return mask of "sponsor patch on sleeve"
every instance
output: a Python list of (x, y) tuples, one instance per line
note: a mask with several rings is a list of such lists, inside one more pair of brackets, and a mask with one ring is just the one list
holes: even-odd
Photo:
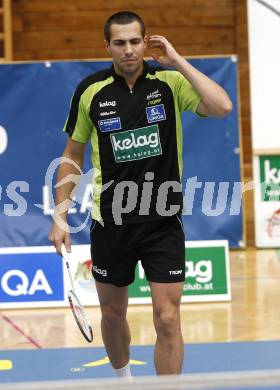
[(101, 132), (107, 132), (116, 130), (120, 130), (122, 128), (121, 126), (121, 122), (120, 117), (115, 117), (117, 118), (113, 118), (101, 120), (98, 121), (98, 125)]
[(150, 106), (152, 107), (146, 107), (146, 111), (148, 123), (151, 123), (166, 120), (166, 116), (165, 109), (163, 104), (159, 104), (161, 105)]

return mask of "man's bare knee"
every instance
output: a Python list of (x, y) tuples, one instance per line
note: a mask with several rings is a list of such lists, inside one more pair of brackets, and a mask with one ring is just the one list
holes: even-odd
[(126, 319), (127, 308), (125, 307), (117, 306), (109, 304), (102, 304), (101, 306), (102, 320), (107, 321), (114, 323), (121, 322), (125, 321)]
[(121, 322), (125, 320), (127, 311), (128, 299), (128, 293), (127, 288), (119, 288), (112, 285), (103, 284), (99, 282), (96, 282), (96, 285), (99, 298), (101, 312), (102, 314), (102, 320), (107, 321), (111, 321), (112, 323)]
[(171, 337), (180, 330), (180, 314), (179, 307), (174, 306), (170, 306), (167, 308), (155, 308), (154, 311), (154, 319), (155, 329), (158, 336)]

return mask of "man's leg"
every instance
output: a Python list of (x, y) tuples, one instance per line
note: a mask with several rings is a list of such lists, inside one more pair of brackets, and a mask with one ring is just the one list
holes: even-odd
[(111, 284), (107, 284), (96, 281), (96, 286), (100, 303), (102, 316), (101, 323), (101, 328), (103, 341), (109, 358), (113, 368), (118, 369), (125, 367), (129, 362), (129, 346), (131, 338), (128, 324), (126, 318), (128, 299), (128, 287), (117, 287)]
[(156, 370), (159, 375), (177, 374), (181, 373), (183, 361), (184, 347), (181, 330), (180, 315), (180, 304), (183, 286), (183, 282), (173, 283), (160, 283), (150, 282), (153, 306), (153, 317), (157, 336), (154, 355), (155, 365)]

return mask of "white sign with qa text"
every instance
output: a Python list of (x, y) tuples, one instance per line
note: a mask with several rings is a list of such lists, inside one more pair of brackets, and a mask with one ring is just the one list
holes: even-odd
[[(0, 308), (28, 308), (51, 307), (68, 306), (67, 291), (70, 286), (70, 282), (63, 259), (56, 254), (53, 246), (48, 246), (44, 247), (34, 247), (0, 248)], [(95, 286), (91, 272), (90, 245), (73, 245), (70, 259), (70, 266), (75, 285), (75, 289), (82, 303), (86, 305), (98, 305), (98, 300)]]

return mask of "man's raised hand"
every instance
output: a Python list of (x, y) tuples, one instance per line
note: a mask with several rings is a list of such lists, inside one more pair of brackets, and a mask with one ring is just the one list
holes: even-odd
[(157, 35), (153, 35), (149, 37), (149, 46), (153, 49), (158, 49), (162, 52), (160, 53), (162, 54), (152, 53), (152, 57), (160, 64), (164, 66), (170, 67), (175, 66), (177, 62), (181, 57), (174, 48), (171, 44), (165, 37)]

